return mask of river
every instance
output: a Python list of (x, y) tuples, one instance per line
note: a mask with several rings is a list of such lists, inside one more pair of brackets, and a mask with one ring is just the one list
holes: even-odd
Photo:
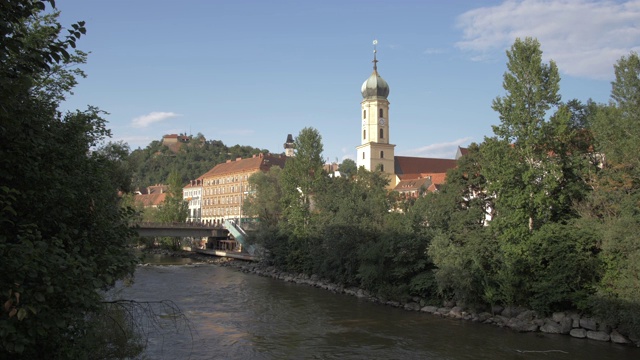
[(568, 336), (536, 333), (519, 333), (491, 326), (456, 320), (374, 304), (345, 295), (339, 295), (323, 290), (244, 273), (232, 269), (209, 264), (188, 264), (180, 259), (180, 265), (141, 266), (136, 270), (134, 283), (127, 287), (121, 286), (117, 291), (119, 297), (141, 301), (171, 300), (180, 307), (188, 319), (190, 330), (182, 327), (176, 332), (170, 314), (158, 313), (160, 323), (165, 325), (164, 329), (150, 331), (146, 356), (150, 359), (424, 359), (432, 360), (449, 359), (640, 359), (640, 349), (608, 343), (575, 339)]

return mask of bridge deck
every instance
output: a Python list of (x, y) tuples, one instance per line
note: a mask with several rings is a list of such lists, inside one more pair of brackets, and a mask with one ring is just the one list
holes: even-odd
[(244, 253), (228, 251), (219, 250), (203, 249), (195, 249), (194, 251), (201, 254), (222, 257), (227, 257), (251, 261), (258, 261), (254, 256)]

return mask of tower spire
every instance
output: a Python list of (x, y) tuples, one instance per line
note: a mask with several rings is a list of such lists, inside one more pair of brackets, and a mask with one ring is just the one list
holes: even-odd
[(374, 51), (373, 49), (374, 58), (372, 62), (373, 62), (373, 68), (374, 72), (377, 72), (377, 64), (378, 60), (376, 58), (377, 51), (376, 46), (378, 42), (375, 38), (373, 41)]

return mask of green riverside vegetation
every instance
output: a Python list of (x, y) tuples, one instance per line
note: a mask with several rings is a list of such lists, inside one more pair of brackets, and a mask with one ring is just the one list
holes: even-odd
[(134, 358), (143, 348), (140, 339), (125, 322), (119, 321), (126, 313), (117, 308), (105, 307), (102, 294), (119, 280), (132, 274), (138, 261), (128, 246), (136, 236), (128, 224), (133, 212), (121, 206), (118, 191), (128, 191), (131, 173), (126, 173), (124, 156), (129, 155), (117, 144), (103, 144), (110, 134), (101, 111), (94, 107), (62, 114), (58, 110), (59, 104), (83, 73), (74, 67), (85, 62), (86, 54), (74, 50), (78, 39), (86, 32), (84, 22), (73, 24), (65, 31), (57, 21), (57, 12), (45, 12), (47, 4), (54, 6), (53, 1), (3, 1), (0, 5), (0, 268), (0, 359), (91, 359)]
[(332, 178), (322, 174), (321, 136), (314, 128), (303, 129), (296, 139), (296, 156), (284, 168), (249, 178), (256, 191), (245, 205), (244, 212), (261, 218), (254, 241), (266, 248), (266, 262), (282, 270), (316, 275), (342, 285), (365, 288), (380, 298), (405, 301), (417, 296), (438, 303), (446, 299), (480, 311), (493, 305), (529, 307), (542, 314), (568, 310), (591, 313), (629, 333), (640, 334), (640, 164), (640, 58), (633, 52), (616, 63), (611, 99), (608, 104), (561, 100), (559, 72), (554, 62), (543, 63), (540, 45), (534, 38), (518, 39), (507, 52), (508, 61), (503, 84), (505, 93), (492, 102), (501, 122), (482, 143), (470, 145), (469, 151), (447, 175), (447, 182), (439, 191), (413, 200), (404, 200), (384, 189), (389, 182), (380, 171), (369, 172), (361, 168), (345, 177)]

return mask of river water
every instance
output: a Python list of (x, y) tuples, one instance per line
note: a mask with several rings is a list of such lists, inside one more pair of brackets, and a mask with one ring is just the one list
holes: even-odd
[(439, 359), (640, 359), (640, 349), (607, 343), (577, 339), (561, 335), (518, 333), (496, 327), (457, 320), (440, 318), (426, 313), (412, 312), (370, 303), (350, 296), (334, 294), (324, 290), (244, 273), (228, 268), (207, 264), (184, 264), (179, 265), (155, 265), (138, 267), (133, 285), (118, 289), (117, 294), (122, 298), (143, 301), (171, 300), (179, 306), (188, 319), (189, 328), (173, 326), (175, 318), (159, 309), (158, 319), (163, 328), (150, 331), (146, 357), (151, 359)]

